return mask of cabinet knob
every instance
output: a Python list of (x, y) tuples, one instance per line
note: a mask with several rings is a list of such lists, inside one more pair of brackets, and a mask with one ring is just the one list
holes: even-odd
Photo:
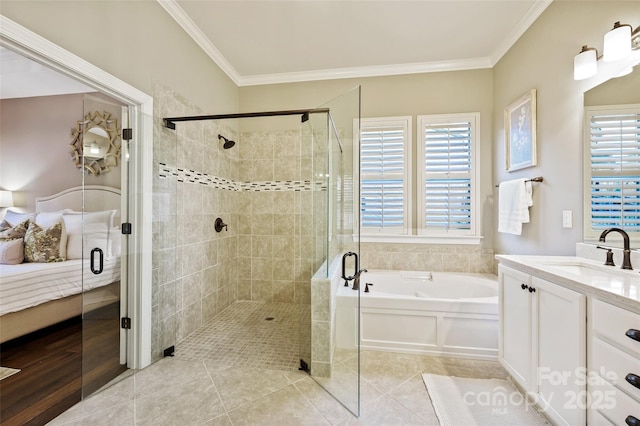
[(521, 285), (521, 289), (524, 290), (528, 288), (528, 285), (527, 285), (523, 283)]
[(626, 331), (625, 335), (630, 338), (632, 339), (640, 342), (640, 330), (634, 329), (630, 329)]
[(625, 379), (628, 383), (637, 388), (640, 389), (640, 376), (637, 375), (632, 373), (630, 373), (625, 376)]
[(625, 423), (630, 426), (640, 426), (640, 420), (637, 418), (631, 415), (630, 415), (625, 419)]
[(529, 287), (529, 292), (532, 293), (536, 291), (537, 290), (533, 287)]

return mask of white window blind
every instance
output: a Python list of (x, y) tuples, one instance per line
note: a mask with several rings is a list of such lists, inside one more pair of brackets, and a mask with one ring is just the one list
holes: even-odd
[(420, 204), (419, 216), (423, 234), (438, 233), (458, 233), (468, 235), (475, 235), (475, 211), (476, 207), (475, 182), (477, 171), (477, 164), (475, 164), (475, 146), (477, 113), (466, 115), (443, 115), (418, 117), (421, 135), (419, 148), (420, 174), (419, 190)]
[(632, 105), (624, 107), (587, 108), (587, 132), (590, 151), (589, 161), (590, 181), (590, 223), (591, 231), (601, 231), (610, 227), (621, 227), (630, 232), (640, 232), (640, 105)]
[(361, 232), (366, 233), (392, 233), (399, 234), (406, 233), (408, 208), (408, 178), (408, 145), (410, 124), (410, 117), (394, 119), (361, 119), (360, 148), (361, 218)]

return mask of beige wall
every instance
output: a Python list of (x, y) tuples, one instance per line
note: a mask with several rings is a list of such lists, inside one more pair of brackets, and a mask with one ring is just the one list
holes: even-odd
[[(494, 116), (493, 120), (494, 178), (496, 182), (522, 177), (544, 176), (544, 183), (534, 185), (534, 205), (531, 209), (531, 223), (524, 226), (522, 236), (496, 233), (495, 247), (496, 253), (558, 255), (570, 255), (575, 253), (575, 243), (582, 240), (582, 114), (583, 92), (591, 81), (573, 81), (573, 58), (585, 43), (602, 51), (603, 35), (618, 21), (638, 25), (638, 5), (637, 1), (555, 1), (549, 7), (499, 62), (494, 68)], [(537, 142), (538, 166), (507, 174), (504, 168), (504, 129), (502, 111), (513, 101), (530, 89), (537, 89)], [(573, 211), (573, 229), (562, 228), (562, 213), (565, 209)]]
[[(82, 184), (82, 171), (77, 168), (70, 154), (69, 144), (72, 142), (71, 131), (83, 117), (83, 95), (66, 95), (0, 100), (0, 187), (14, 191), (14, 205), (24, 211), (33, 211), (36, 197), (54, 194), (64, 189)], [(107, 173), (97, 176), (85, 175), (85, 185), (105, 185), (120, 188), (120, 166), (115, 166)]]
[(158, 81), (174, 90), (205, 111), (218, 113), (235, 112), (239, 109), (238, 88), (165, 11), (156, 1), (22, 1), (2, 0), (1, 14), (146, 93), (152, 95), (153, 81)]
[(586, 92), (584, 98), (584, 106), (609, 105), (616, 105), (640, 103), (640, 67), (635, 67), (634, 72), (626, 76), (612, 79)]

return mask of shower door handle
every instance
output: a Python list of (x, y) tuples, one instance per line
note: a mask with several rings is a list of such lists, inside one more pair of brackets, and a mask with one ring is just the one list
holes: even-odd
[[(90, 269), (93, 274), (100, 274), (103, 272), (104, 260), (104, 256), (103, 251), (99, 248), (95, 248), (91, 250), (90, 255)], [(95, 268), (95, 255), (96, 251), (99, 255), (99, 268)]]
[[(342, 260), (342, 278), (346, 281), (354, 280), (358, 273), (359, 269), (359, 261), (358, 254), (353, 252), (348, 252), (343, 255)], [(354, 275), (352, 276), (346, 276), (346, 261), (347, 257), (351, 257), (352, 256), (356, 257), (355, 258), (355, 268)]]

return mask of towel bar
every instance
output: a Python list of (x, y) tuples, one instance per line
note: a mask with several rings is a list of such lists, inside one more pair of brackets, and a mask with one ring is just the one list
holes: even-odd
[[(540, 177), (529, 178), (531, 179), (526, 179), (526, 181), (535, 182), (543, 182), (543, 177), (539, 176)], [(499, 185), (495, 185), (496, 188), (500, 186)]]

